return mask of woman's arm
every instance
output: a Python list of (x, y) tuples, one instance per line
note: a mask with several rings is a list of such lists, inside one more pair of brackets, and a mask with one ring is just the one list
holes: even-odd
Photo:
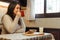
[(21, 17), (21, 22), (22, 28), (21, 29), (24, 33), (26, 29), (25, 21), (24, 23), (24, 19), (25, 18)]
[(24, 20), (24, 18), (22, 17), (20, 18), (21, 24), (20, 28), (16, 30), (16, 33), (25, 33), (26, 27)]
[(3, 21), (4, 26), (9, 33), (14, 33), (17, 28), (16, 25), (18, 24), (19, 16), (16, 15), (14, 21), (11, 21), (11, 20), (10, 16), (6, 15), (5, 15), (2, 21)]

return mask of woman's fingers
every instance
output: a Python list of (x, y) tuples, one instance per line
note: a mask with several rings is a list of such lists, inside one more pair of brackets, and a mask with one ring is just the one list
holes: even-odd
[(20, 18), (21, 16), (21, 12), (19, 11), (18, 10), (17, 14)]

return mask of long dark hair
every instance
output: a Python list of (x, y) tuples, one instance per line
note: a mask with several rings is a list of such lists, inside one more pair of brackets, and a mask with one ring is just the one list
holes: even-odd
[[(17, 4), (21, 5), (19, 4), (21, 3), (14, 1), (13, 1), (9, 4), (7, 13), (12, 19), (13, 21), (15, 17), (16, 16), (13, 11)], [(20, 20), (18, 22), (19, 25), (21, 25)]]

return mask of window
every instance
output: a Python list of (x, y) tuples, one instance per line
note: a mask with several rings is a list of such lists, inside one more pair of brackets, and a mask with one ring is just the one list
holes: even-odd
[(53, 13), (60, 12), (60, 0), (47, 0), (46, 3), (46, 12), (49, 13)]
[(35, 9), (36, 7), (35, 13), (36, 17), (60, 17), (60, 0), (45, 0), (41, 1), (43, 0), (37, 0), (39, 1), (35, 0), (35, 6), (36, 4)]

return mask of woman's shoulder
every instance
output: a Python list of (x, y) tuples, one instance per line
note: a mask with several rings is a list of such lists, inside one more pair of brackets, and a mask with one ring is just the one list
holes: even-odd
[(1, 21), (11, 19), (9, 15), (5, 14), (2, 18)]
[(9, 17), (9, 15), (5, 14), (4, 17)]
[(2, 17), (10, 18), (10, 16), (6, 14)]
[(4, 19), (10, 19), (12, 18), (8, 15), (6, 14), (1, 18)]

